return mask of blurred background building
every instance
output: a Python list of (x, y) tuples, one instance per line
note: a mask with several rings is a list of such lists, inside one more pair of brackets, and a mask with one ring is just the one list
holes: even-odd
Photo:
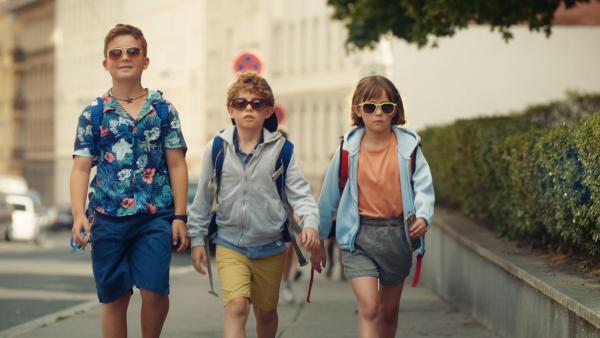
[(382, 40), (374, 50), (347, 54), (344, 47), (346, 33), (343, 24), (330, 18), (332, 12), (324, 0), (293, 1), (289, 0), (225, 0), (221, 1), (187, 0), (94, 1), (90, 0), (0, 0), (0, 160), (0, 173), (24, 175), (33, 189), (40, 191), (46, 204), (68, 205), (68, 181), (77, 118), (84, 107), (111, 86), (110, 77), (101, 66), (104, 35), (117, 23), (129, 23), (142, 28), (148, 41), (150, 65), (143, 78), (144, 85), (162, 90), (178, 109), (189, 150), (187, 155), (191, 180), (196, 181), (203, 147), (217, 131), (230, 125), (225, 106), (227, 86), (234, 80), (234, 61), (244, 52), (252, 53), (261, 63), (261, 72), (273, 87), (277, 104), (284, 119), (281, 125), (289, 134), (307, 176), (316, 193), (325, 167), (343, 132), (349, 128), (350, 95), (359, 78), (368, 74), (383, 74), (395, 81), (404, 99), (409, 128), (417, 129), (429, 125), (449, 122), (458, 118), (504, 113), (535, 103), (563, 97), (566, 90), (600, 92), (600, 73), (596, 59), (600, 52), (600, 4), (593, 2), (572, 11), (559, 10), (551, 37), (529, 32), (526, 27), (513, 27), (515, 38), (507, 43), (486, 26), (472, 26), (450, 39), (440, 39), (438, 48), (420, 49), (392, 38)]
[(318, 192), (321, 178), (328, 162), (339, 141), (339, 137), (350, 126), (349, 103), (353, 87), (361, 76), (371, 73), (391, 75), (391, 50), (383, 48), (347, 55), (343, 43), (346, 37), (343, 25), (330, 19), (332, 11), (323, 0), (308, 0), (300, 2), (291, 0), (277, 1), (264, 0), (254, 1), (227, 0), (207, 2), (207, 29), (206, 110), (209, 132), (206, 141), (216, 132), (230, 124), (226, 109), (226, 94), (228, 86), (234, 79), (234, 61), (240, 53), (249, 52), (257, 56), (263, 65), (262, 74), (269, 82), (273, 89), (277, 105), (283, 112), (284, 119), (279, 128), (287, 131), (291, 141), (296, 144), (295, 155), (299, 157), (304, 173), (311, 183), (314, 192)]

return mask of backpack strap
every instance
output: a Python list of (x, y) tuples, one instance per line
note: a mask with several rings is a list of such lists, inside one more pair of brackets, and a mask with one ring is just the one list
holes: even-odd
[(220, 188), (222, 170), (224, 161), (225, 150), (223, 140), (220, 136), (215, 136), (213, 139), (212, 149), (211, 150), (211, 155), (214, 171), (213, 178), (210, 180), (215, 180), (208, 184), (212, 184), (213, 190), (213, 204), (211, 210), (213, 213), (209, 226), (208, 233), (208, 238), (212, 239), (216, 236), (217, 228), (216, 219), (218, 207), (218, 196)]
[(100, 156), (99, 154), (100, 146), (99, 148), (100, 140), (100, 136), (101, 132), (100, 129), (103, 117), (103, 99), (100, 97), (96, 97), (96, 105), (91, 106), (91, 119), (92, 125), (93, 145), (96, 156)]
[(348, 151), (343, 148), (344, 140), (342, 136), (340, 146), (340, 154), (339, 169), (338, 178), (339, 176), (338, 184), (340, 195), (341, 195), (344, 189), (348, 179), (349, 173), (349, 155)]
[(169, 120), (169, 106), (170, 106), (168, 102), (164, 100), (160, 100), (153, 104), (153, 106), (161, 122), (161, 135), (166, 138), (166, 133), (167, 133), (170, 125)]
[[(287, 205), (287, 199), (285, 195), (285, 183), (287, 171), (294, 149), (294, 145), (289, 140), (285, 139), (284, 144), (280, 152), (275, 164), (275, 169), (274, 173), (278, 173), (279, 171), (283, 171), (276, 178), (275, 182), (280, 198), (285, 205)], [(286, 219), (283, 229), (283, 238), (285, 242), (290, 242), (291, 238), (290, 237), (288, 224), (290, 220)]]

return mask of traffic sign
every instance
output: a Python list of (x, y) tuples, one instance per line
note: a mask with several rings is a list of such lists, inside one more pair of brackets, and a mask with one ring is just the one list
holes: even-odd
[(262, 73), (263, 67), (262, 62), (256, 54), (249, 52), (245, 52), (235, 57), (233, 65), (233, 70), (234, 74), (244, 71), (251, 71), (255, 72), (260, 75)]

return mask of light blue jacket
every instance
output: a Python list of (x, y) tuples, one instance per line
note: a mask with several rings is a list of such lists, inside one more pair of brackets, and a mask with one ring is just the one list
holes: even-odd
[[(344, 137), (344, 147), (349, 153), (349, 167), (348, 180), (341, 195), (338, 186), (339, 179), (340, 151), (339, 146), (333, 156), (326, 172), (319, 202), (320, 222), (319, 231), (321, 239), (326, 239), (330, 232), (334, 215), (336, 220), (336, 240), (341, 249), (353, 252), (355, 239), (359, 229), (358, 194), (357, 178), (360, 144), (365, 132), (364, 128), (353, 128)], [(398, 143), (398, 162), (400, 173), (400, 184), (402, 192), (403, 214), (406, 234), (408, 234), (406, 219), (410, 213), (415, 213), (417, 218), (424, 218), (430, 228), (434, 210), (434, 193), (431, 173), (427, 161), (419, 148), (416, 153), (416, 160), (415, 171), (412, 177), (412, 190), (411, 183), (410, 155), (419, 144), (420, 138), (415, 132), (404, 128), (392, 126)], [(417, 253), (424, 254), (425, 250), (424, 237), (421, 237)], [(410, 240), (408, 246), (411, 247)]]

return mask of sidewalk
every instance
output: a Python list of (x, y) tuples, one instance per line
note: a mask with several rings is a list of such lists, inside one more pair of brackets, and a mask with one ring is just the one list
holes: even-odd
[[(296, 304), (279, 306), (279, 331), (277, 337), (293, 338), (306, 337), (330, 338), (337, 337), (357, 337), (357, 317), (354, 297), (349, 283), (329, 280), (319, 275), (315, 280), (311, 304), (306, 304), (301, 298)], [(208, 294), (208, 279), (187, 268), (188, 271), (171, 278), (171, 307), (163, 332), (162, 337), (222, 337), (223, 308), (221, 299)], [(402, 300), (399, 321), (398, 337), (433, 337), (492, 338), (496, 337), (468, 316), (458, 311), (423, 287), (412, 289), (407, 282), (406, 290)], [(21, 338), (45, 338), (49, 337), (76, 338), (99, 337), (99, 306), (92, 306), (90, 310), (67, 318), (61, 318), (55, 323), (18, 335)], [(129, 337), (141, 337), (139, 324), (140, 302), (139, 294), (137, 290), (130, 305), (129, 316)], [(293, 285), (298, 298), (304, 297), (307, 284), (305, 279)], [(247, 327), (248, 337), (255, 337), (254, 319), (251, 314)]]

